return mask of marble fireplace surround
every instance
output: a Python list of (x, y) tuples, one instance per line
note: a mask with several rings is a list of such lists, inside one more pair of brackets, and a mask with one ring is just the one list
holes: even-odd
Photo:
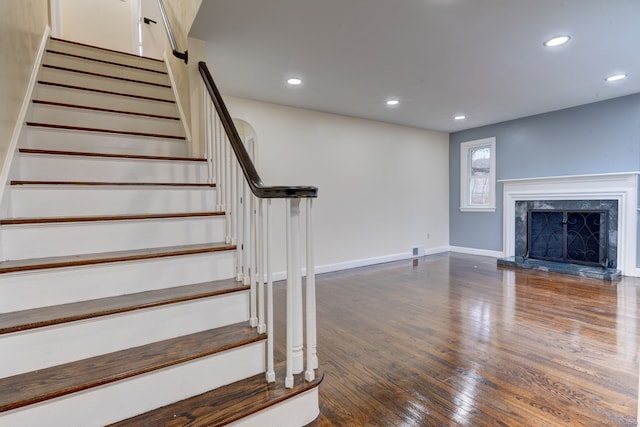
[(503, 245), (505, 258), (515, 256), (516, 248), (516, 201), (563, 200), (616, 200), (618, 205), (617, 249), (616, 266), (626, 276), (640, 276), (640, 269), (636, 268), (638, 193), (638, 172), (564, 176), (499, 180), (503, 185)]

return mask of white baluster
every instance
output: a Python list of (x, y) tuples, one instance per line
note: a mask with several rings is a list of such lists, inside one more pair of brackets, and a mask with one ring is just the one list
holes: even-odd
[(213, 148), (214, 144), (212, 136), (212, 128), (213, 124), (211, 108), (211, 102), (207, 90), (203, 84), (203, 113), (204, 135), (203, 148), (205, 152), (205, 156), (207, 161), (207, 182), (211, 184), (215, 182), (215, 176)]
[(265, 307), (264, 270), (264, 251), (263, 206), (264, 200), (260, 199), (257, 199), (258, 207), (256, 244), (257, 252), (257, 268), (256, 270), (257, 274), (258, 296), (258, 333), (266, 333)]
[(265, 259), (267, 279), (267, 334), (267, 367), (266, 378), (267, 382), (275, 382), (274, 359), (274, 354), (273, 350), (274, 344), (273, 327), (274, 329), (273, 320), (274, 311), (273, 302), (273, 289), (272, 272), (269, 253), (271, 245), (271, 199), (267, 199), (266, 216), (266, 244)]
[(318, 368), (316, 334), (316, 301), (315, 278), (315, 269), (313, 257), (312, 220), (312, 198), (307, 198), (306, 227), (306, 253), (307, 257), (306, 262), (306, 320), (307, 366), (304, 378), (308, 381), (312, 381), (315, 377), (314, 369)]
[(248, 286), (251, 282), (250, 278), (251, 252), (251, 245), (250, 226), (251, 216), (250, 214), (251, 206), (250, 200), (252, 196), (247, 182), (243, 181), (244, 193), (243, 203), (244, 205), (244, 215), (243, 213), (244, 221), (243, 229), (244, 237), (243, 262), (243, 275), (244, 273), (243, 283)]
[(222, 177), (222, 142), (220, 136), (220, 122), (216, 112), (214, 110), (214, 135), (215, 153), (215, 157), (216, 189), (216, 207), (217, 211), (222, 211)]
[(231, 244), (236, 246), (237, 242), (237, 223), (238, 219), (237, 192), (237, 182), (236, 178), (237, 174), (236, 171), (238, 163), (235, 156), (235, 153), (232, 152), (231, 164), (230, 183), (231, 190), (230, 194), (231, 200), (230, 199), (231, 221), (230, 231), (231, 235)]
[(293, 375), (303, 372), (303, 339), (302, 292), (300, 258), (299, 254), (300, 220), (300, 199), (287, 199), (287, 376), (285, 380), (285, 387), (289, 388), (293, 387)]
[(236, 266), (236, 281), (242, 281), (244, 277), (243, 272), (243, 254), (244, 234), (243, 230), (244, 222), (244, 208), (243, 204), (244, 190), (244, 182), (241, 168), (237, 165), (236, 170), (237, 193), (236, 196), (236, 219), (237, 233)]
[(231, 216), (232, 198), (232, 181), (231, 177), (232, 167), (232, 163), (234, 160), (234, 154), (228, 138), (225, 132), (224, 143), (226, 148), (225, 163), (225, 204), (226, 227), (225, 240), (227, 244), (232, 242), (231, 230), (232, 222)]
[(228, 159), (227, 161), (229, 147), (224, 128), (220, 121), (220, 126), (221, 156), (221, 185), (220, 183), (222, 209), (225, 213), (226, 218), (227, 206), (226, 204), (227, 182), (226, 180), (227, 174)]
[(250, 323), (252, 327), (258, 327), (257, 308), (257, 285), (256, 268), (257, 260), (256, 253), (257, 249), (256, 238), (256, 229), (255, 198), (251, 193), (249, 202), (250, 206), (250, 229), (249, 233), (250, 249), (250, 263), (249, 265), (251, 286), (250, 317)]

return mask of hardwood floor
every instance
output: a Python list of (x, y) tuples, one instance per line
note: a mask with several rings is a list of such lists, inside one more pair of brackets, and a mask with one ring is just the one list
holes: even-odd
[[(318, 354), (326, 376), (320, 387), (321, 416), (309, 426), (636, 426), (638, 387), (638, 308), (640, 279), (625, 278), (618, 284), (555, 274), (497, 268), (495, 259), (459, 254), (444, 254), (317, 276)], [(277, 323), (283, 329), (284, 286), (277, 283), (275, 294)], [(279, 333), (275, 338), (281, 354), (284, 337)]]

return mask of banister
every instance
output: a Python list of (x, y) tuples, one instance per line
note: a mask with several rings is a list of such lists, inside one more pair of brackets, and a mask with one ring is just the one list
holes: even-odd
[(164, 7), (163, 0), (158, 0), (158, 3), (164, 25), (172, 50), (173, 55), (178, 58), (184, 60), (185, 64), (189, 63), (188, 62), (188, 51), (181, 52), (177, 50), (177, 45), (167, 16), (166, 11)]
[(265, 186), (262, 181), (244, 145), (216, 86), (205, 62), (200, 61), (198, 65), (199, 70), (209, 94), (224, 128), (230, 143), (242, 170), (246, 180), (253, 194), (259, 198), (313, 198), (317, 197), (318, 187), (310, 186)]

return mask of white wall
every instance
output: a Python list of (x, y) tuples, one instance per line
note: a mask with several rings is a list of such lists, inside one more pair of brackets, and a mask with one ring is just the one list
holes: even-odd
[(61, 6), (62, 28), (62, 37), (65, 39), (125, 52), (136, 53), (136, 32), (135, 27), (137, 23), (138, 9), (138, 2), (134, 0), (58, 0)]
[[(180, 105), (187, 123), (191, 123), (191, 87), (190, 80), (194, 74), (198, 82), (201, 80), (197, 71), (197, 63), (199, 59), (204, 59), (204, 42), (192, 41), (188, 39), (188, 34), (203, 0), (165, 0), (164, 2), (166, 11), (175, 37), (178, 50), (181, 51), (188, 50), (189, 56), (189, 65), (185, 64), (182, 60), (176, 57), (172, 54), (168, 39), (166, 40), (165, 49), (169, 67), (173, 77), (178, 95)], [(195, 75), (192, 70), (196, 70)]]
[[(424, 245), (427, 250), (442, 250), (448, 246), (448, 134), (423, 130), (231, 97), (225, 97), (231, 116), (249, 122), (257, 134), (257, 167), (266, 185), (314, 185), (319, 187), (319, 198), (315, 201), (314, 220), (316, 265), (320, 267), (399, 254), (409, 254), (413, 246)], [(278, 241), (274, 262), (274, 271), (283, 271), (285, 266), (284, 241)], [(275, 210), (274, 233), (284, 233), (284, 209)]]
[(47, 0), (1, 0), (0, 5), (0, 53), (0, 98), (0, 164), (7, 168), (8, 151), (12, 142), (16, 140), (21, 123), (17, 123), (27, 92), (31, 74), (35, 64), (37, 54), (48, 23), (48, 5)]

